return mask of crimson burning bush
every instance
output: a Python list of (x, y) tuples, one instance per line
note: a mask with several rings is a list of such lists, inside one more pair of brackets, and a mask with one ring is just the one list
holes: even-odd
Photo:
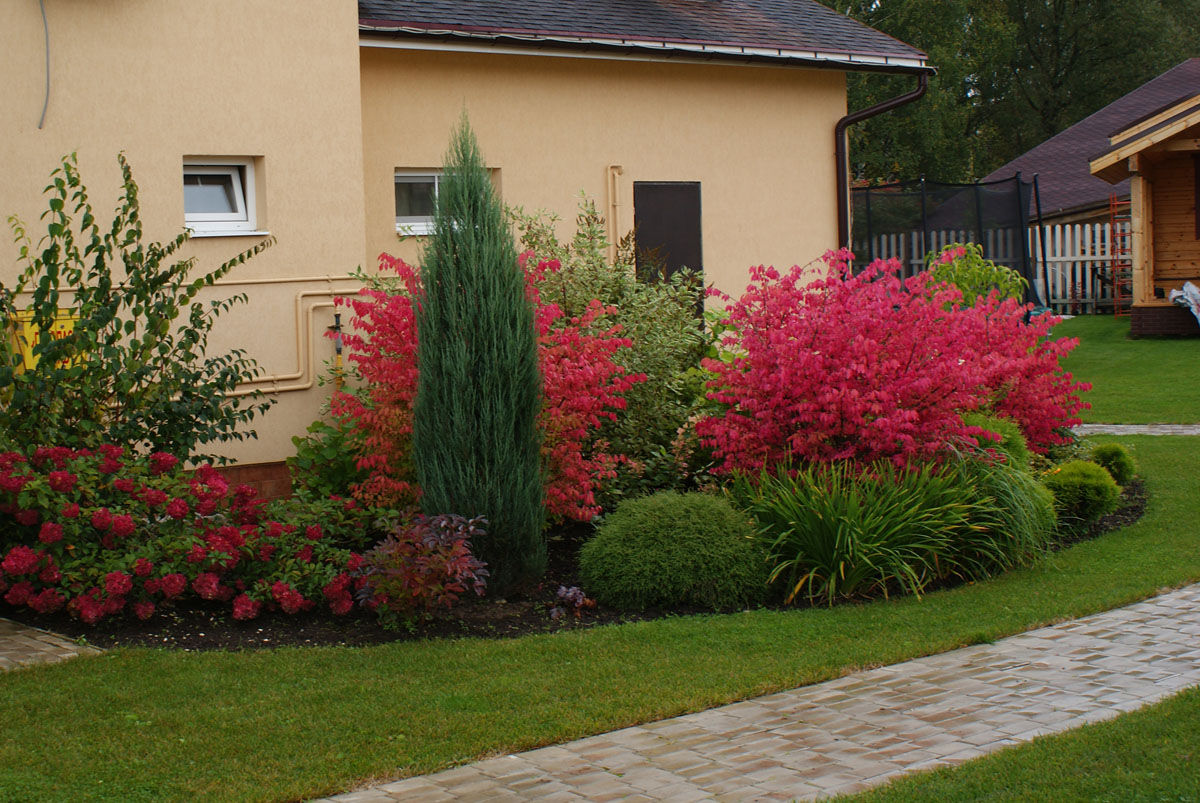
[(901, 467), (936, 458), (951, 448), (970, 445), (983, 431), (964, 422), (961, 413), (975, 410), (1002, 415), (1016, 421), (1035, 452), (1066, 440), (1065, 428), (1080, 422), (1077, 413), (1086, 406), (1077, 394), (1091, 386), (1075, 382), (1058, 362), (1078, 342), (1072, 339), (1050, 340), (1046, 337), (1055, 319), (1045, 315), (1025, 323), (1027, 307), (992, 292), (969, 308), (958, 305), (961, 295), (954, 287), (935, 283), (929, 273), (901, 281), (897, 261), (876, 261), (856, 275), (848, 269), (849, 251), (827, 253), (828, 276), (816, 280), (801, 266), (784, 273), (762, 266), (750, 269), (753, 282), (741, 298), (729, 304), (723, 322), (725, 359), (707, 359), (704, 366), (715, 374), (708, 396), (726, 409), (697, 423), (697, 433), (722, 463), (721, 468), (755, 473), (790, 459), (824, 463), (843, 460), (864, 464), (886, 459)]

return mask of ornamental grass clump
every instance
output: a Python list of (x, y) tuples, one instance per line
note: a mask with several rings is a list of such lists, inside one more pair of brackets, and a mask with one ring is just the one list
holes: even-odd
[(579, 560), (583, 584), (600, 604), (626, 610), (642, 610), (653, 607), (691, 606), (709, 610), (734, 610), (761, 602), (766, 590), (767, 568), (764, 554), (755, 540), (750, 519), (733, 509), (724, 498), (705, 494), (665, 492), (622, 502), (581, 548)]
[(735, 506), (755, 518), (759, 540), (768, 555), (769, 581), (788, 604), (800, 600), (831, 605), (841, 599), (908, 593), (920, 595), (931, 582), (956, 575), (972, 578), (987, 573), (977, 556), (961, 554), (961, 543), (974, 539), (981, 502), (970, 494), (958, 473), (930, 466), (900, 470), (888, 462), (875, 463), (866, 470), (844, 461), (796, 469), (781, 465), (774, 474), (736, 475), (729, 492)]

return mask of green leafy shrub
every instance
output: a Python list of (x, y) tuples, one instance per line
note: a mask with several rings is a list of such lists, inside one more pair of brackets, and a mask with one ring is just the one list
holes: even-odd
[(623, 501), (604, 521), (594, 536), (582, 546), (579, 559), (583, 586), (602, 604), (626, 610), (639, 610), (656, 606), (690, 605), (718, 611), (740, 608), (762, 601), (766, 588), (767, 571), (763, 553), (755, 541), (749, 519), (732, 509), (725, 499), (707, 494), (664, 491), (645, 497)]
[(416, 312), (420, 374), (413, 409), (413, 455), (423, 511), (431, 515), (454, 513), (487, 519), (490, 530), (473, 545), (478, 555), (487, 563), (495, 589), (503, 592), (515, 583), (542, 575), (546, 556), (538, 419), (542, 398), (534, 315), (506, 215), (486, 170), (474, 136), (464, 116), (452, 139), (434, 213), (434, 230), (422, 255), (423, 296)]
[(332, 425), (323, 420), (317, 420), (307, 426), (307, 436), (292, 436), (292, 442), (297, 452), (286, 460), (295, 493), (308, 499), (319, 499), (331, 496), (350, 496), (353, 486), (366, 478), (368, 472), (358, 467), (358, 456), (361, 450), (352, 433), (339, 426)]
[(962, 305), (968, 307), (974, 306), (977, 300), (985, 297), (993, 290), (997, 290), (1001, 298), (1022, 299), (1029, 284), (1019, 272), (986, 259), (982, 255), (982, 248), (976, 243), (951, 243), (935, 254), (931, 252), (927, 257), (927, 265), (936, 282), (954, 285), (962, 294)]
[(994, 449), (1004, 455), (1008, 461), (1019, 467), (1028, 469), (1030, 462), (1030, 454), (1025, 437), (1018, 424), (1011, 419), (974, 412), (963, 415), (964, 424), (981, 428), (997, 436), (997, 439), (977, 438), (978, 446), (983, 449)]
[(605, 222), (591, 200), (580, 200), (575, 234), (569, 243), (560, 243), (554, 231), (555, 218), (544, 213), (529, 215), (520, 210), (509, 210), (521, 234), (521, 246), (540, 260), (555, 260), (561, 267), (544, 278), (538, 288), (543, 302), (557, 304), (567, 318), (582, 317), (594, 299), (615, 310), (596, 322), (599, 328), (620, 324), (622, 336), (632, 340), (632, 348), (622, 351), (620, 361), (629, 374), (644, 374), (647, 379), (623, 393), (627, 404), (622, 414), (602, 427), (596, 438), (608, 444), (608, 452), (629, 458), (617, 467), (617, 475), (599, 495), (606, 508), (618, 501), (663, 489), (681, 489), (687, 485), (674, 444), (682, 431), (690, 430), (689, 420), (704, 397), (703, 380), (696, 377), (696, 368), (709, 345), (696, 312), (701, 290), (699, 278), (686, 272), (658, 281), (642, 281), (636, 276), (633, 237), (627, 237), (618, 245), (615, 261), (610, 262)]
[[(245, 294), (201, 303), (198, 293), (271, 244), (268, 238), (214, 269), (193, 277), (194, 260), (174, 256), (190, 237), (186, 231), (167, 243), (144, 243), (137, 188), (128, 162), (120, 155), (123, 189), (112, 223), (102, 229), (96, 221), (74, 158), (71, 154), (55, 172), (48, 188), (47, 234), (35, 248), (19, 219), (10, 216), (24, 267), (12, 289), (0, 284), (0, 320), (11, 322), (29, 293), (27, 308), (38, 334), (31, 350), (37, 365), (21, 371), (22, 356), (6, 336), (0, 336), (0, 427), (16, 444), (52, 443), (78, 447), (114, 443), (145, 451), (163, 451), (184, 459), (204, 445), (255, 437), (244, 425), (271, 405), (260, 393), (233, 395), (234, 389), (258, 375), (258, 365), (240, 349), (214, 356), (206, 355), (207, 338), (219, 314), (246, 300)], [(66, 313), (75, 319), (71, 331), (55, 324)]]
[(972, 536), (982, 527), (973, 523), (984, 503), (970, 492), (959, 472), (926, 466), (919, 469), (898, 469), (888, 462), (874, 464), (864, 471), (844, 461), (795, 470), (780, 466), (775, 474), (736, 475), (730, 491), (734, 504), (754, 517), (771, 569), (770, 582), (781, 590), (788, 604), (801, 597), (831, 604), (837, 599), (890, 594), (895, 591), (920, 594), (930, 582), (950, 576), (977, 577), (986, 574), (989, 566), (975, 553), (982, 542)]
[(1043, 481), (1053, 495), (1060, 522), (1072, 526), (1090, 523), (1116, 510), (1119, 504), (1121, 490), (1108, 471), (1096, 463), (1082, 460), (1070, 460), (1044, 474)]
[(1090, 452), (1091, 461), (1105, 468), (1119, 486), (1127, 485), (1136, 475), (1137, 469), (1133, 457), (1125, 447), (1116, 443), (1096, 445)]

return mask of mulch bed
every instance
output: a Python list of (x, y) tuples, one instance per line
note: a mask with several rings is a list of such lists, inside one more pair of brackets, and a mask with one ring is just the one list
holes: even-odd
[[(0, 603), (0, 616), (87, 641), (98, 647), (136, 646), (186, 650), (230, 650), (344, 645), (359, 646), (403, 640), (466, 637), (504, 638), (619, 622), (698, 613), (688, 609), (652, 610), (634, 615), (596, 607), (582, 610), (578, 619), (571, 613), (556, 619), (551, 616), (560, 586), (580, 586), (577, 555), (580, 546), (591, 533), (591, 526), (575, 526), (550, 533), (547, 574), (539, 584), (512, 594), (503, 599), (464, 597), (450, 614), (417, 625), (412, 631), (383, 629), (373, 613), (357, 610), (343, 617), (327, 613), (296, 615), (269, 613), (247, 623), (232, 620), (227, 604), (213, 605), (202, 603), (174, 609), (162, 608), (149, 620), (141, 621), (132, 616), (110, 617), (90, 626), (61, 612), (46, 617), (25, 608), (14, 609)], [(1143, 483), (1137, 479), (1125, 488), (1121, 508), (1088, 528), (1062, 538), (1058, 549), (1136, 522), (1144, 512), (1147, 500)]]

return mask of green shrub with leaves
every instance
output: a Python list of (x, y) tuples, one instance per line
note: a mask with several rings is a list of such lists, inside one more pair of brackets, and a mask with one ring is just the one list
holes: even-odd
[(978, 446), (983, 449), (993, 449), (1003, 454), (1008, 461), (1021, 468), (1029, 469), (1031, 454), (1024, 436), (1018, 424), (1010, 419), (997, 416), (992, 416), (977, 412), (963, 414), (964, 423), (983, 429), (996, 435), (996, 440), (984, 437), (976, 439)]
[(1119, 486), (1123, 486), (1132, 481), (1137, 472), (1136, 464), (1130, 452), (1123, 446), (1117, 443), (1099, 444), (1091, 449), (1090, 456), (1091, 461), (1105, 468)]
[(713, 610), (739, 609), (762, 601), (766, 590), (767, 566), (748, 517), (734, 510), (724, 498), (707, 494), (664, 491), (645, 497), (623, 501), (581, 548), (579, 561), (583, 587), (601, 604), (627, 610), (684, 605)]
[(1017, 271), (984, 258), (981, 247), (975, 243), (953, 243), (942, 248), (940, 252), (929, 254), (926, 259), (928, 268), (937, 282), (955, 285), (963, 294), (962, 305), (968, 307), (974, 306), (978, 299), (986, 296), (993, 290), (997, 290), (1001, 298), (1022, 299), (1028, 286), (1027, 280)]
[(367, 478), (367, 472), (357, 466), (361, 447), (352, 433), (338, 424), (319, 419), (307, 426), (307, 436), (292, 436), (292, 442), (297, 452), (286, 460), (294, 492), (306, 498), (317, 499), (333, 496), (347, 497), (351, 495), (352, 487)]
[(1086, 525), (1116, 510), (1119, 504), (1121, 489), (1107, 470), (1096, 463), (1083, 460), (1071, 460), (1052, 469), (1043, 476), (1043, 482), (1053, 495), (1060, 523), (1068, 527), (1076, 527)]
[(955, 575), (967, 579), (985, 576), (1000, 556), (978, 554), (980, 546), (988, 543), (975, 537), (983, 527), (974, 520), (988, 511), (986, 501), (976, 496), (958, 471), (930, 466), (907, 470), (882, 462), (864, 470), (844, 462), (794, 469), (784, 465), (758, 476), (736, 475), (729, 491), (735, 506), (753, 516), (771, 568), (770, 581), (789, 603), (801, 598), (832, 605), (836, 600), (902, 593), (920, 594), (931, 582)]
[(413, 460), (427, 515), (453, 514), (487, 518), (489, 529), (471, 547), (491, 572), (490, 588), (503, 592), (519, 581), (535, 578), (544, 572), (546, 556), (538, 419), (541, 395), (534, 315), (506, 214), (496, 194), (465, 116), (452, 138), (435, 208), (434, 230), (422, 255), (423, 297), (417, 311), (419, 381), (413, 409)]
[(606, 226), (591, 200), (580, 200), (575, 234), (569, 243), (560, 243), (555, 233), (555, 218), (545, 213), (529, 215), (518, 209), (509, 211), (521, 235), (521, 246), (540, 260), (557, 260), (561, 269), (546, 276), (538, 289), (544, 302), (557, 304), (568, 318), (582, 316), (594, 298), (617, 312), (598, 320), (597, 326), (608, 327), (617, 322), (634, 345), (620, 354), (627, 372), (646, 375), (646, 380), (625, 392), (626, 408), (616, 421), (606, 422), (596, 438), (609, 443), (609, 453), (625, 455), (630, 461), (619, 466), (617, 476), (599, 495), (606, 508), (620, 500), (664, 489), (679, 489), (688, 485), (674, 443), (704, 397), (703, 381), (696, 377), (696, 367), (710, 345), (696, 311), (701, 288), (698, 276), (680, 273), (664, 280), (642, 281), (635, 275), (635, 239), (629, 235), (618, 244), (615, 262), (609, 262)]
[[(190, 236), (186, 231), (167, 243), (144, 242), (137, 187), (124, 155), (118, 156), (124, 183), (113, 221), (102, 228), (97, 222), (74, 157), (70, 156), (51, 174), (45, 236), (35, 245), (20, 220), (10, 217), (24, 267), (12, 288), (0, 284), (0, 319), (12, 323), (19, 311), (27, 311), (37, 335), (31, 346), (36, 365), (24, 368), (22, 355), (11, 337), (0, 337), (0, 427), (15, 444), (55, 443), (78, 448), (113, 442), (140, 451), (159, 451), (190, 458), (206, 445), (255, 437), (245, 426), (271, 403), (260, 394), (232, 395), (237, 386), (257, 376), (257, 364), (240, 349), (217, 355), (206, 354), (207, 338), (219, 315), (247, 298), (243, 295), (207, 301), (197, 300), (200, 292), (270, 245), (266, 239), (214, 269), (192, 276), (196, 261), (176, 257)], [(66, 314), (75, 320), (70, 332), (58, 323)]]

